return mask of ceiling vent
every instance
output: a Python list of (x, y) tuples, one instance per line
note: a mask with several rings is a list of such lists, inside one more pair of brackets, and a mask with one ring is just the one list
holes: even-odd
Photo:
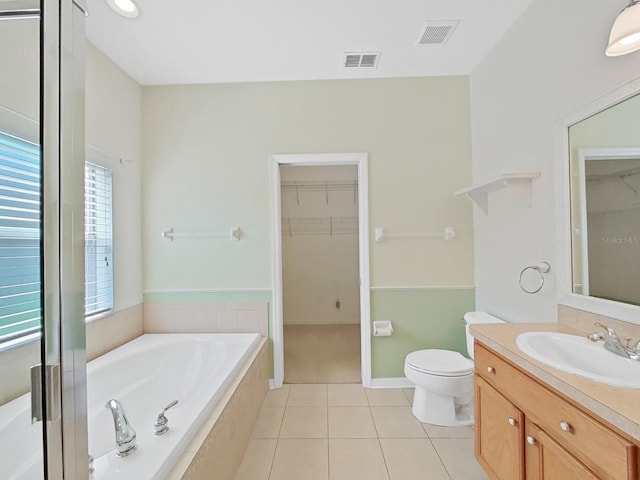
[(380, 52), (349, 52), (344, 54), (344, 66), (347, 68), (376, 68), (377, 66), (380, 55)]
[(458, 24), (460, 22), (456, 20), (446, 20), (442, 21), (427, 21), (423, 27), (417, 41), (417, 45), (441, 45), (447, 42)]

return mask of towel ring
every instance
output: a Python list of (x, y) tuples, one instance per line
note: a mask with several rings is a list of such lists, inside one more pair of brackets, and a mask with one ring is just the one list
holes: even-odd
[[(524, 267), (520, 273), (519, 280), (519, 285), (522, 291), (528, 294), (536, 294), (543, 288), (545, 281), (544, 274), (548, 273), (551, 269), (551, 265), (547, 262), (542, 262), (537, 265), (532, 265)], [(523, 286), (522, 281), (524, 273), (529, 270), (534, 270), (539, 274), (540, 282), (539, 286), (533, 290), (528, 290)]]

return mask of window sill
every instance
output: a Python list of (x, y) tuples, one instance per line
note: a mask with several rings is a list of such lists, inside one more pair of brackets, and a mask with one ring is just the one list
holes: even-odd
[(37, 332), (29, 335), (4, 342), (0, 344), (0, 353), (4, 352), (30, 344), (41, 340), (41, 333)]
[(109, 310), (85, 316), (85, 323), (90, 323), (94, 321), (102, 319), (109, 316), (113, 315), (114, 311), (113, 309), (109, 309)]

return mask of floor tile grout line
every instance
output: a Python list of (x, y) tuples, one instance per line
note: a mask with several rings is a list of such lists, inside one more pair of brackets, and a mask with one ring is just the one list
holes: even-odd
[(273, 472), (273, 468), (275, 463), (275, 458), (279, 443), (280, 438), (277, 438), (276, 441), (276, 445), (274, 449), (273, 454), (270, 465), (268, 479), (272, 479), (271, 478)]
[(428, 437), (428, 439), (437, 455), (450, 480), (453, 480), (453, 478), (441, 456), (438, 450), (430, 437)]
[(391, 474), (389, 468), (389, 467), (386, 456), (385, 457), (384, 449), (382, 445), (381, 439), (378, 437), (378, 443), (382, 456), (387, 474), (387, 479), (391, 480)]

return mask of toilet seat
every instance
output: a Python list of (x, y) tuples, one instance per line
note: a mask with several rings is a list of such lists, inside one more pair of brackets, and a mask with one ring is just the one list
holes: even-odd
[(475, 363), (458, 352), (436, 349), (427, 349), (413, 352), (407, 355), (405, 364), (415, 371), (432, 375), (446, 377), (459, 377), (468, 375), (473, 373)]

